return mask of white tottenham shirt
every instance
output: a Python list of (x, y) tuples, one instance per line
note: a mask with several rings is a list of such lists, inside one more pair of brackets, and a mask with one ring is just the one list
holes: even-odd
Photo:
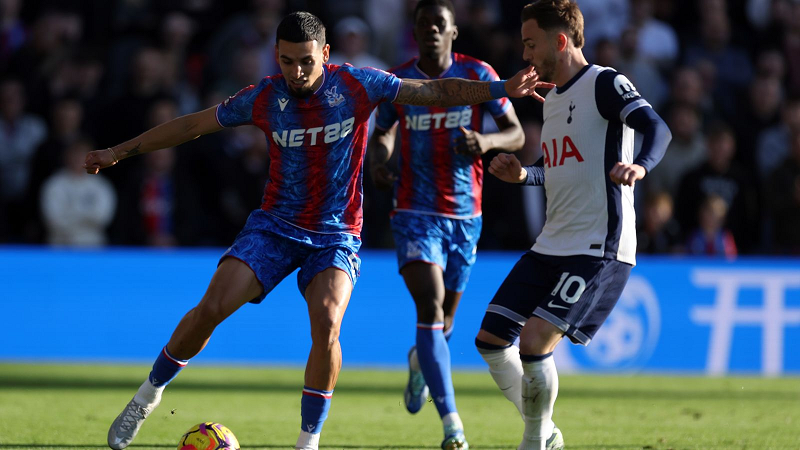
[(625, 124), (626, 116), (639, 107), (650, 107), (627, 78), (611, 68), (588, 65), (566, 84), (547, 93), (543, 109), (544, 120), (541, 137), (545, 174), (545, 189), (547, 202), (545, 226), (531, 249), (542, 254), (559, 256), (588, 255), (618, 260), (635, 265), (636, 235), (633, 188), (613, 183), (608, 174), (617, 162), (632, 163), (634, 155), (634, 130)]

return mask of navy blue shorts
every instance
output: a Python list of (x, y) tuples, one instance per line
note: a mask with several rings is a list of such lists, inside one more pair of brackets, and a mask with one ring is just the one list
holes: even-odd
[(305, 231), (261, 210), (256, 210), (250, 214), (244, 228), (237, 236), (233, 244), (220, 258), (220, 263), (227, 257), (237, 258), (249, 266), (264, 289), (259, 297), (252, 299), (250, 303), (260, 303), (271, 290), (287, 276), (298, 268), (297, 283), (302, 296), (315, 275), (330, 267), (335, 267), (347, 273), (354, 286), (360, 274), (360, 259), (357, 254), (361, 244), (360, 238), (346, 233), (324, 234)]
[(523, 326), (531, 316), (537, 316), (551, 323), (560, 329), (575, 343), (588, 344), (616, 304), (628, 280), (632, 265), (618, 261), (585, 255), (563, 256), (551, 256), (529, 251), (520, 259), (501, 285), (488, 307), (482, 323), (481, 328), (506, 341), (513, 342), (519, 335)]
[(393, 215), (391, 223), (396, 248), (399, 270), (412, 261), (422, 261), (439, 266), (443, 272), (445, 289), (455, 292), (464, 292), (472, 269), (476, 259), (476, 247), (481, 234), (482, 218), (460, 219), (401, 211)]

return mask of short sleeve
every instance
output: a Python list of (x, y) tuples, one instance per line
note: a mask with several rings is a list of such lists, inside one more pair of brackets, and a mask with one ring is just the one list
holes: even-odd
[(350, 73), (363, 85), (367, 92), (369, 99), (374, 105), (383, 102), (393, 102), (397, 97), (401, 83), (401, 79), (391, 73), (378, 69), (370, 67), (360, 68), (354, 68), (350, 67)]
[(376, 120), (375, 125), (382, 130), (388, 130), (397, 122), (398, 118), (397, 108), (394, 104), (387, 102), (383, 102), (378, 107), (376, 111)]
[[(511, 103), (507, 97), (504, 97), (499, 99), (495, 99), (481, 105), (494, 117), (500, 117), (506, 114), (511, 107)], [(480, 71), (480, 77), (482, 81), (499, 81), (500, 79), (496, 72), (489, 64), (483, 63), (483, 70)]]
[(599, 74), (596, 80), (595, 93), (597, 106), (600, 113), (606, 120), (624, 122), (628, 115), (634, 110), (644, 106), (650, 106), (649, 102), (642, 98), (630, 80), (624, 75), (613, 70), (605, 70)]
[(217, 119), (220, 125), (224, 127), (233, 127), (252, 123), (252, 115), (253, 105), (258, 95), (263, 88), (262, 85), (257, 86), (251, 85), (244, 88), (218, 105), (216, 112)]

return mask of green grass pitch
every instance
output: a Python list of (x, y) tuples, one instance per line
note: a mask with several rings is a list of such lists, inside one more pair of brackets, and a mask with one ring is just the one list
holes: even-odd
[[(563, 432), (567, 449), (800, 449), (800, 378), (609, 376), (562, 376), (554, 419)], [(143, 366), (17, 364), (0, 363), (0, 449), (104, 449), (108, 426), (134, 393), (150, 369)], [(214, 367), (192, 364), (168, 387), (161, 405), (146, 422), (130, 449), (174, 449), (181, 434), (197, 422), (218, 421), (232, 429), (245, 449), (291, 449), (298, 434), (302, 370), (255, 367)], [(345, 367), (341, 374), (321, 441), (322, 449), (437, 449), (442, 438), (440, 421), (432, 404), (426, 405), (418, 415), (408, 415), (401, 402), (406, 379), (405, 371), (358, 370)], [(486, 372), (454, 372), (457, 402), (472, 449), (515, 449), (524, 427), (514, 407), (505, 400)]]

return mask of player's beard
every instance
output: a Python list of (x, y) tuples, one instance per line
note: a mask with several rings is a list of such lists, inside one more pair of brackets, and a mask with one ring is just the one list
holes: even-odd
[(553, 82), (556, 63), (556, 55), (555, 50), (551, 49), (551, 50), (545, 58), (541, 63), (535, 66), (536, 70), (539, 75), (539, 80), (547, 82)]
[(313, 87), (304, 87), (299, 89), (289, 86), (289, 90), (292, 95), (298, 98), (304, 99), (309, 97), (314, 93)]

